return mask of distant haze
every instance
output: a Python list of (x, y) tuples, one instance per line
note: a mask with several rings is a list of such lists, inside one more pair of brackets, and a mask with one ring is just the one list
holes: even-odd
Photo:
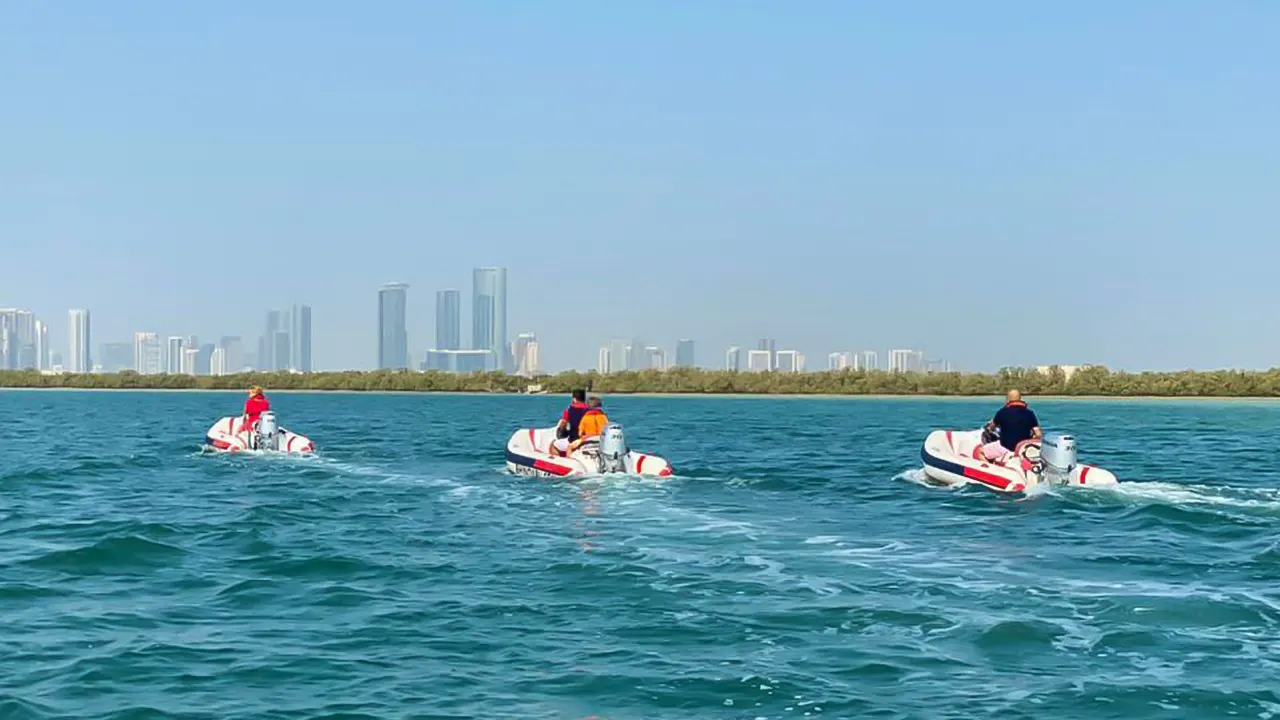
[(1280, 338), (1267, 318), (1280, 303), (1280, 138), (1280, 3), (908, 3), (373, 3), (160, 4), (124, 1), (107, 3), (10, 3), (0, 17), (0, 243), (5, 271), (0, 306), (32, 309), (47, 322), (54, 351), (67, 352), (67, 308), (91, 310), (93, 354), (103, 342), (129, 342), (135, 330), (257, 340), (268, 309), (312, 305), (316, 369), (375, 365), (379, 285), (408, 282), (409, 345), (416, 365), (433, 342), (436, 290), (460, 290), (464, 344), (470, 342), (472, 268), (508, 267), (509, 334), (537, 332), (543, 368), (594, 367), (597, 349), (612, 337), (641, 338), (674, 356), (678, 338), (694, 338), (699, 364), (720, 366), (728, 344), (751, 348), (764, 336), (805, 353), (811, 370), (834, 350), (891, 349), (916, 347), (966, 370), (1054, 363), (1104, 363), (1116, 368), (1263, 367), (1280, 363)]

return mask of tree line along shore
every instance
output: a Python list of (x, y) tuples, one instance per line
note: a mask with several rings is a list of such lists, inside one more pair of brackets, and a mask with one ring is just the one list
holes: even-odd
[(1013, 387), (1029, 395), (1144, 397), (1280, 397), (1280, 369), (1253, 371), (1112, 372), (1102, 367), (1082, 368), (1069, 377), (1055, 366), (1047, 372), (1010, 367), (995, 373), (929, 373), (846, 370), (808, 373), (736, 372), (688, 368), (604, 374), (569, 371), (530, 379), (498, 373), (454, 374), (430, 371), (357, 371), (298, 373), (249, 372), (223, 376), (143, 375), (132, 372), (93, 374), (45, 374), (35, 371), (0, 371), (0, 388), (133, 389), (242, 389), (255, 384), (271, 390), (522, 393), (535, 389), (549, 393), (566, 393), (578, 387), (601, 393), (630, 394), (893, 395), (980, 396), (1001, 395)]

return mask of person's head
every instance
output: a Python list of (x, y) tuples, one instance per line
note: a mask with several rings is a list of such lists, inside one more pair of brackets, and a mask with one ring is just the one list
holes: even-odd
[(259, 386), (254, 385), (250, 388), (248, 392), (250, 397), (258, 396), (263, 394), (263, 389)]
[(1022, 398), (1020, 392), (1015, 389), (1008, 391), (1006, 398), (1008, 403), (1020, 402)]
[(586, 402), (586, 391), (583, 389), (576, 389), (572, 391), (572, 400), (579, 402)]
[(594, 395), (589, 398), (588, 403), (589, 407), (593, 408), (598, 409), (602, 407), (602, 401), (600, 397)]

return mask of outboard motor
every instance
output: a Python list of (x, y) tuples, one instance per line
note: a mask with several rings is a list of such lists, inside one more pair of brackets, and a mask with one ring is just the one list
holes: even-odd
[(257, 449), (262, 450), (278, 450), (279, 430), (275, 414), (270, 411), (265, 411), (260, 415), (257, 427)]
[(1074, 437), (1070, 435), (1053, 434), (1044, 436), (1041, 443), (1041, 450), (1042, 476), (1044, 480), (1057, 483), (1064, 483), (1069, 482), (1071, 474), (1078, 464), (1076, 443)]
[(600, 437), (598, 454), (601, 473), (615, 473), (626, 472), (625, 459), (628, 451), (622, 427), (616, 423), (609, 423), (604, 429)]

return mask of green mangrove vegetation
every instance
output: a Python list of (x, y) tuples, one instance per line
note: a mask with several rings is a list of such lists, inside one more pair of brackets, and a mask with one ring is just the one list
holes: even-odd
[(1280, 397), (1280, 369), (1245, 371), (1113, 372), (1104, 367), (1084, 368), (1069, 377), (1056, 366), (1045, 373), (1033, 369), (1007, 368), (995, 373), (898, 373), (849, 370), (793, 374), (733, 372), (687, 368), (607, 374), (567, 372), (530, 379), (497, 373), (452, 374), (430, 371), (350, 371), (301, 374), (255, 372), (221, 376), (143, 375), (128, 371), (104, 374), (43, 374), (33, 371), (0, 371), (0, 388), (144, 389), (242, 389), (256, 383), (270, 390), (447, 392), (521, 393), (536, 385), (548, 393), (566, 393), (577, 386), (603, 393), (755, 394), (906, 395), (981, 396), (1001, 394), (1014, 387), (1029, 395), (1199, 397)]

